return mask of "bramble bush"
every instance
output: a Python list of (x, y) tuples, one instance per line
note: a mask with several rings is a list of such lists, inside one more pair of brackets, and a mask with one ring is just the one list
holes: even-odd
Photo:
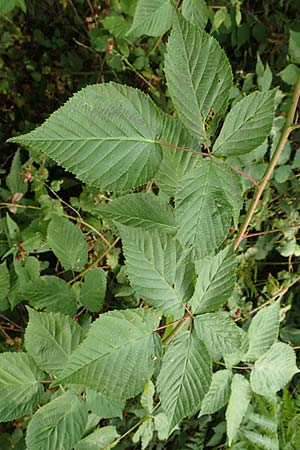
[[(300, 31), (289, 29), (287, 66), (278, 70), (275, 84), (271, 68), (258, 56), (254, 73), (249, 72), (234, 84), (231, 64), (218, 40), (228, 47), (228, 31), (237, 37), (232, 46), (239, 51), (243, 23), (242, 2), (232, 1), (215, 11), (203, 1), (185, 0), (179, 6), (170, 0), (143, 0), (115, 2), (99, 24), (99, 12), (86, 20), (93, 50), (102, 54), (103, 62), (123, 78), (90, 85), (76, 93), (38, 128), (7, 140), (30, 150), (25, 164), (18, 148), (1, 189), (1, 206), (7, 213), (1, 220), (0, 310), (7, 326), (0, 324), (5, 340), (0, 357), (0, 421), (13, 423), (17, 430), (3, 434), (3, 447), (33, 450), (87, 450), (117, 448), (203, 448), (262, 449), (296, 448), (299, 443), (299, 395), (286, 387), (298, 372), (295, 351), (300, 342), (296, 316), (289, 317), (297, 303), (291, 293), (300, 280), (297, 258), (300, 254), (296, 236), (299, 219), (299, 151), (295, 137), (298, 132), (298, 104), (300, 93)], [(257, 290), (257, 268), (272, 255), (283, 260), (288, 269), (269, 273), (263, 288)], [(149, 94), (124, 83), (126, 65)], [(268, 229), (270, 216), (277, 229)], [(23, 337), (10, 338), (12, 329)], [(254, 236), (258, 239), (252, 247), (247, 244)], [(280, 214), (273, 204), (279, 197)], [(161, 78), (165, 78), (164, 93), (161, 89)], [(257, 233), (247, 233), (251, 224)], [(24, 10), (24, 2), (13, 2)], [(290, 294), (287, 304), (280, 301)], [(284, 236), (279, 243), (277, 231)]]

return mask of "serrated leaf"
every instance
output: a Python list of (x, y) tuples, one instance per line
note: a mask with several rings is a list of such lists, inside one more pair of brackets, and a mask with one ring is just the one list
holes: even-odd
[(153, 332), (160, 320), (156, 311), (149, 309), (128, 309), (126, 310), (116, 310), (103, 314), (92, 324), (84, 341), (72, 354), (67, 365), (60, 378), (54, 385), (70, 383), (82, 385), (102, 393), (106, 396), (120, 401), (134, 396), (141, 392), (154, 367), (154, 361), (159, 353), (160, 339)]
[(144, 229), (161, 231), (170, 234), (176, 234), (177, 229), (173, 212), (171, 206), (159, 200), (157, 196), (151, 193), (139, 193), (135, 194), (131, 194), (120, 197), (110, 202), (103, 206), (98, 207), (97, 211), (106, 218), (131, 227), (139, 227)]
[(76, 311), (76, 299), (73, 289), (64, 280), (55, 276), (46, 275), (38, 278), (23, 285), (21, 291), (23, 297), (33, 306), (37, 308), (46, 308), (48, 311), (59, 312), (73, 316)]
[(75, 450), (98, 450), (107, 448), (115, 439), (119, 437), (118, 433), (115, 426), (105, 426), (95, 431), (80, 441), (78, 443), (75, 447)]
[(78, 227), (67, 219), (59, 216), (54, 216), (49, 224), (47, 232), (47, 243), (58, 259), (63, 267), (67, 270), (82, 271), (88, 259), (88, 248), (87, 243), (82, 233)]
[(6, 183), (11, 193), (14, 194), (19, 193), (24, 194), (26, 193), (28, 188), (28, 184), (25, 183), (24, 180), (22, 173), (22, 168), (19, 149), (15, 154), (11, 165), (10, 171), (7, 177), (6, 178)]
[(80, 301), (83, 306), (87, 309), (92, 312), (96, 312), (100, 311), (105, 298), (107, 281), (107, 274), (103, 269), (99, 268), (94, 268), (87, 273), (84, 278), (84, 282), (80, 285)]
[[(193, 151), (200, 151), (202, 150), (195, 138), (191, 136), (180, 120), (176, 117), (165, 114), (162, 115), (163, 123), (163, 129), (160, 141), (163, 155), (163, 159), (158, 172), (155, 178), (155, 182), (163, 192), (169, 196), (174, 196), (181, 182), (183, 177), (187, 172), (195, 167), (201, 158), (200, 156), (192, 152)], [(186, 150), (192, 150), (190, 151), (183, 151)]]
[(127, 272), (132, 286), (140, 297), (144, 299), (151, 305), (162, 310), (166, 315), (171, 314), (177, 317), (183, 313), (184, 307), (184, 303), (189, 299), (192, 294), (192, 276), (189, 277), (192, 271), (189, 261), (182, 258), (181, 250), (174, 239), (168, 235), (158, 233), (158, 232), (126, 227), (122, 226), (120, 229), (126, 261)]
[(175, 217), (179, 227), (179, 239), (185, 247), (191, 248), (196, 258), (201, 258), (214, 252), (218, 246), (222, 243), (225, 238), (232, 223), (232, 218), (236, 218), (241, 205), (241, 188), (240, 184), (230, 169), (223, 164), (221, 169), (221, 163), (211, 160), (203, 160), (201, 165), (184, 176), (181, 184), (175, 197)]
[(108, 16), (101, 20), (101, 23), (105, 29), (109, 31), (110, 33), (111, 34), (117, 37), (124, 37), (124, 36), (128, 31), (130, 27), (130, 26), (127, 20), (121, 15), (118, 15), (114, 16)]
[(71, 450), (81, 437), (84, 431), (88, 417), (88, 413), (85, 404), (81, 398), (71, 391), (67, 392), (43, 406), (34, 414), (28, 426), (26, 437), (27, 450)]
[(150, 2), (147, 0), (139, 0), (135, 12), (132, 25), (128, 33), (138, 37), (142, 35), (157, 36), (163, 35), (171, 27), (172, 21), (173, 6), (171, 0), (151, 0)]
[(25, 333), (24, 343), (27, 351), (41, 369), (48, 373), (52, 373), (58, 375), (65, 367), (72, 352), (77, 348), (81, 341), (83, 336), (82, 330), (78, 324), (70, 318), (59, 313), (44, 313), (38, 312), (29, 308), (29, 321)]
[(250, 379), (251, 387), (253, 391), (268, 398), (273, 399), (277, 391), (281, 389), (290, 381), (294, 374), (298, 373), (299, 371), (296, 365), (296, 356), (294, 350), (289, 345), (281, 343), (275, 343), (272, 347), (255, 362), (254, 368), (251, 372)]
[(265, 307), (256, 313), (250, 324), (248, 331), (249, 344), (249, 348), (244, 358), (245, 361), (254, 361), (267, 352), (277, 339), (279, 331), (280, 316), (279, 318), (280, 305), (278, 301), (272, 305)]
[(200, 412), (199, 416), (210, 414), (213, 414), (225, 406), (228, 401), (230, 393), (230, 384), (232, 376), (232, 372), (229, 370), (221, 370), (213, 374), (211, 384), (208, 391), (205, 396), (202, 403)]
[(170, 344), (162, 360), (162, 366), (157, 381), (157, 385), (162, 407), (167, 415), (170, 422), (170, 430), (182, 420), (183, 418), (195, 413), (200, 409), (201, 402), (209, 388), (211, 382), (212, 372), (212, 361), (204, 343), (193, 333), (187, 331), (177, 336)]
[(193, 24), (202, 28), (206, 26), (209, 16), (209, 10), (206, 4), (205, 0), (183, 0), (182, 7), (182, 14), (186, 20)]
[(113, 83), (88, 86), (77, 93), (61, 108), (51, 115), (49, 119), (40, 127), (28, 134), (10, 139), (10, 141), (24, 145), (42, 152), (73, 173), (80, 179), (90, 185), (119, 191), (129, 189), (151, 180), (157, 171), (162, 157), (160, 147), (156, 142), (161, 132), (161, 124), (158, 112), (151, 99), (141, 92), (132, 88)]
[(241, 345), (241, 337), (240, 330), (226, 312), (220, 312), (218, 313), (213, 313), (203, 314), (195, 317), (194, 325), (197, 336), (204, 342), (212, 357), (212, 358), (217, 359), (225, 355), (238, 351)]
[(0, 421), (5, 422), (20, 418), (27, 414), (30, 414), (41, 398), (43, 393), (43, 387), (40, 381), (43, 375), (34, 362), (26, 353), (7, 352), (0, 354)]
[(231, 68), (225, 53), (215, 39), (199, 28), (194, 26), (178, 15), (174, 15), (173, 28), (167, 46), (167, 53), (165, 59), (165, 72), (169, 91), (179, 115), (184, 124), (198, 140), (204, 141), (206, 137), (205, 123), (208, 118), (212, 107), (216, 115), (226, 108), (232, 81)]
[(10, 278), (8, 270), (6, 264), (5, 260), (0, 266), (0, 311), (4, 311), (4, 310), (8, 309), (9, 305), (7, 300), (6, 299), (8, 295), (10, 288)]
[(205, 312), (215, 310), (225, 302), (231, 295), (234, 288), (236, 276), (236, 258), (232, 246), (230, 245), (214, 256), (208, 256), (198, 262), (196, 266), (199, 266), (199, 270), (194, 293), (192, 298), (189, 303), (194, 313), (196, 314)]
[(230, 156), (237, 155), (242, 155), (253, 150), (263, 143), (270, 133), (273, 123), (275, 113), (274, 106), (275, 90), (264, 92), (255, 92), (247, 96), (233, 106), (226, 118), (220, 133), (213, 147), (213, 152), (222, 155)]
[(233, 376), (231, 387), (231, 393), (226, 413), (227, 430), (227, 434), (229, 441), (229, 446), (234, 441), (240, 428), (240, 426), (248, 408), (250, 402), (251, 396), (251, 392), (250, 385), (246, 378), (239, 374)]
[(114, 400), (107, 398), (100, 393), (87, 388), (86, 393), (86, 400), (88, 408), (91, 411), (102, 419), (118, 417), (122, 418), (122, 412), (125, 405), (125, 401)]

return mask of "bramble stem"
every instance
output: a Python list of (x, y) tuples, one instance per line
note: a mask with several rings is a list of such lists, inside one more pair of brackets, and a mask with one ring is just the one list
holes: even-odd
[(299, 76), (293, 92), (292, 101), (288, 113), (285, 125), (275, 151), (267, 168), (262, 178), (258, 184), (255, 190), (253, 198), (243, 223), (238, 234), (237, 240), (235, 244), (235, 250), (237, 250), (241, 242), (244, 238), (246, 234), (247, 229), (250, 223), (258, 205), (260, 199), (271, 177), (276, 166), (287, 141), (290, 134), (295, 128), (294, 120), (300, 95), (300, 76)]

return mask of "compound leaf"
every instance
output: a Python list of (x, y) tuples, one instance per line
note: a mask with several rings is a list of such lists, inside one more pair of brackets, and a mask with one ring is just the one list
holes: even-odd
[(103, 314), (91, 325), (86, 338), (78, 348), (73, 352), (65, 369), (58, 380), (52, 385), (67, 384), (81, 384), (103, 394), (104, 396), (121, 401), (134, 396), (141, 392), (154, 367), (154, 361), (160, 353), (160, 342), (157, 335), (153, 333), (159, 321), (158, 313), (151, 309), (129, 309), (125, 310), (116, 310)]
[(155, 141), (160, 137), (161, 129), (160, 117), (152, 100), (141, 92), (132, 88), (114, 83), (106, 83), (86, 87), (76, 94), (62, 107), (51, 115), (45, 123), (35, 130), (27, 134), (10, 139), (9, 141), (24, 145), (42, 152), (73, 173), (80, 179), (88, 184), (105, 189), (120, 190), (129, 189), (151, 180), (159, 167), (162, 156), (160, 147)]
[(87, 409), (82, 399), (72, 391), (68, 391), (61, 396), (53, 400), (40, 408), (33, 416), (28, 426), (26, 437), (27, 449), (30, 450), (71, 450), (80, 439), (85, 429), (88, 417)]
[(209, 388), (211, 382), (212, 372), (212, 361), (204, 343), (198, 338), (196, 334), (187, 331), (177, 336), (171, 343), (163, 357), (161, 370), (157, 380), (157, 386), (163, 410), (167, 414), (170, 424), (170, 430), (185, 417), (195, 413), (200, 409), (201, 402)]

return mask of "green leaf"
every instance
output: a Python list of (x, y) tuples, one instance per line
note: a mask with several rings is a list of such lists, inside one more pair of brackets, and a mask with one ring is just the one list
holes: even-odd
[(298, 78), (300, 74), (300, 68), (299, 68), (294, 64), (288, 64), (283, 70), (279, 72), (279, 75), (286, 84), (292, 85), (296, 84)]
[(8, 309), (9, 305), (7, 299), (8, 294), (10, 289), (10, 278), (8, 270), (6, 264), (5, 260), (0, 266), (0, 311), (4, 311), (4, 310)]
[(71, 286), (67, 284), (64, 280), (54, 276), (46, 275), (26, 283), (21, 290), (23, 297), (33, 306), (37, 308), (46, 308), (48, 311), (59, 312), (73, 316), (76, 311), (76, 298)]
[(9, 189), (12, 194), (20, 193), (23, 194), (27, 192), (28, 185), (25, 183), (23, 178), (22, 171), (22, 167), (20, 158), (20, 154), (19, 149), (15, 154), (11, 165), (10, 172), (6, 178), (6, 183)]
[(240, 329), (235, 324), (228, 314), (224, 312), (203, 314), (196, 317), (194, 323), (196, 335), (204, 342), (212, 357), (212, 358), (217, 359), (225, 355), (238, 351), (241, 345), (241, 338)]
[(117, 431), (115, 426), (105, 426), (95, 431), (80, 441), (78, 443), (75, 447), (75, 450), (98, 450), (107, 448), (119, 435)]
[(106, 273), (103, 269), (99, 268), (94, 268), (87, 273), (84, 278), (84, 282), (80, 285), (80, 301), (83, 306), (87, 309), (92, 312), (96, 312), (100, 311), (103, 304), (105, 298), (107, 281)]
[(255, 432), (248, 430), (243, 430), (243, 436), (248, 440), (256, 447), (253, 448), (261, 448), (267, 450), (280, 450), (279, 445), (277, 434), (273, 437), (268, 436), (268, 435)]
[(232, 81), (232, 74), (230, 65), (224, 52), (216, 40), (201, 29), (194, 26), (178, 15), (174, 15), (174, 25), (167, 46), (167, 53), (165, 59), (165, 72), (169, 91), (178, 113), (184, 124), (198, 140), (204, 141), (206, 137), (205, 121), (209, 118), (211, 107), (217, 115), (226, 108)]
[(251, 392), (250, 385), (246, 378), (241, 375), (237, 374), (233, 376), (231, 387), (231, 393), (226, 413), (227, 430), (227, 434), (229, 441), (229, 445), (231, 445), (234, 439), (235, 439), (240, 428), (241, 423), (245, 415), (249, 405), (251, 397)]
[(263, 143), (268, 136), (271, 130), (275, 114), (274, 107), (275, 90), (265, 92), (255, 92), (247, 96), (233, 106), (226, 118), (223, 126), (213, 148), (213, 152), (222, 155), (230, 156), (235, 155), (242, 155), (253, 150)]
[(150, 0), (139, 0), (135, 12), (132, 25), (128, 33), (138, 37), (144, 34), (151, 36), (160, 36), (170, 29), (172, 22), (173, 5), (170, 0)]
[(82, 271), (88, 259), (88, 248), (87, 243), (82, 233), (78, 227), (67, 219), (59, 216), (54, 216), (49, 224), (47, 234), (47, 242), (49, 246), (59, 260), (62, 266), (67, 270)]
[(153, 399), (155, 391), (155, 387), (152, 381), (150, 379), (145, 386), (145, 387), (141, 396), (141, 404), (144, 409), (150, 414), (153, 412)]
[(121, 401), (109, 399), (104, 396), (100, 393), (87, 388), (86, 393), (86, 400), (88, 409), (98, 416), (102, 419), (118, 417), (122, 418), (122, 412), (125, 405), (125, 401)]
[(153, 420), (151, 416), (148, 416), (141, 424), (137, 430), (134, 434), (132, 438), (133, 443), (137, 443), (140, 439), (141, 441), (141, 450), (145, 450), (147, 448), (153, 437), (154, 429), (154, 425)]
[(182, 7), (182, 14), (186, 20), (193, 24), (202, 28), (206, 26), (209, 16), (209, 10), (206, 4), (205, 0), (183, 0)]
[(214, 256), (208, 256), (199, 261), (199, 270), (194, 294), (189, 303), (194, 313), (200, 313), (215, 310), (225, 302), (231, 295), (234, 288), (236, 276), (236, 258), (232, 246), (230, 245), (216, 255)]
[(160, 141), (163, 154), (163, 159), (158, 172), (155, 178), (155, 182), (163, 192), (169, 196), (174, 196), (181, 182), (184, 175), (190, 170), (195, 167), (201, 158), (200, 156), (191, 151), (201, 151), (202, 149), (197, 143), (195, 138), (191, 136), (180, 120), (176, 117), (165, 114), (163, 114), (163, 129)]
[(291, 62), (296, 64), (300, 64), (300, 32), (290, 29), (289, 32), (290, 32), (289, 41), (289, 54), (291, 58)]
[(232, 217), (236, 218), (241, 205), (241, 186), (237, 177), (230, 169), (222, 163), (210, 160), (203, 160), (201, 165), (184, 176), (180, 187), (175, 197), (175, 217), (179, 227), (179, 239), (185, 247), (191, 248), (196, 258), (201, 258), (214, 252), (219, 245), (224, 241), (232, 222)]
[(112, 83), (89, 86), (74, 95), (64, 106), (54, 113), (50, 117), (43, 125), (30, 133), (8, 140), (41, 151), (88, 184), (105, 189), (120, 190), (125, 190), (144, 183), (152, 179), (157, 171), (162, 157), (160, 146), (155, 142), (160, 136), (162, 126), (157, 110), (152, 100), (140, 91), (129, 87)]
[(110, 202), (103, 206), (98, 207), (97, 211), (107, 219), (113, 220), (122, 224), (132, 227), (138, 227), (150, 230), (155, 230), (171, 234), (176, 234), (177, 230), (174, 217), (173, 211), (170, 205), (159, 200), (157, 196), (151, 193), (137, 193), (133, 195), (131, 194), (120, 197)]
[(230, 385), (232, 374), (230, 370), (221, 370), (213, 374), (211, 384), (208, 391), (205, 396), (202, 403), (200, 412), (199, 416), (210, 414), (213, 414), (225, 406), (228, 401), (230, 393)]
[(132, 286), (140, 297), (144, 299), (151, 305), (162, 310), (166, 315), (171, 314), (177, 317), (183, 314), (184, 304), (192, 294), (192, 277), (188, 275), (192, 274), (192, 267), (188, 260), (183, 258), (181, 251), (174, 238), (167, 235), (140, 229), (121, 226), (119, 227), (123, 244), (123, 249), (126, 259), (127, 272)]
[(280, 317), (279, 318), (280, 305), (278, 301), (272, 305), (265, 307), (258, 312), (252, 320), (248, 330), (249, 344), (249, 348), (243, 359), (246, 361), (254, 361), (268, 351), (270, 347), (274, 344), (278, 337)]
[(85, 404), (81, 398), (71, 391), (68, 391), (61, 396), (53, 400), (49, 403), (41, 407), (33, 416), (28, 426), (26, 437), (27, 450), (71, 450), (80, 439), (84, 431), (87, 422), (88, 414)]
[(281, 389), (290, 381), (294, 374), (298, 373), (299, 371), (296, 365), (296, 356), (294, 350), (289, 345), (281, 343), (275, 343), (270, 349), (255, 362), (254, 368), (251, 372), (250, 379), (251, 387), (253, 391), (268, 398), (273, 399), (277, 391)]
[(92, 324), (84, 341), (72, 354), (68, 363), (59, 380), (52, 384), (54, 385), (70, 383), (83, 385), (102, 393), (107, 397), (120, 401), (134, 396), (141, 392), (154, 367), (154, 361), (160, 353), (158, 335), (153, 333), (159, 322), (159, 318), (157, 312), (151, 309), (116, 310), (103, 314)]
[(72, 352), (77, 348), (81, 341), (83, 336), (82, 330), (76, 322), (68, 317), (58, 313), (44, 313), (38, 312), (32, 309), (28, 308), (29, 314), (29, 322), (26, 329), (25, 336), (25, 347), (27, 351), (41, 369), (48, 373), (59, 374), (65, 367)]
[(128, 31), (130, 26), (128, 22), (122, 15), (117, 15), (119, 16), (108, 16), (101, 20), (101, 23), (105, 29), (109, 31), (110, 33), (111, 34), (117, 37), (121, 37), (122, 38)]
[(30, 414), (41, 399), (43, 392), (43, 387), (40, 382), (43, 374), (38, 368), (33, 360), (25, 353), (8, 352), (0, 354), (0, 421), (5, 422), (20, 418), (27, 414)]
[(26, 5), (25, 0), (0, 0), (0, 15), (3, 14), (7, 14), (12, 11), (15, 7), (20, 7), (23, 12), (25, 13), (26, 11)]
[(196, 334), (186, 331), (177, 336), (171, 343), (167, 349), (162, 361), (162, 366), (157, 381), (157, 387), (160, 397), (162, 407), (167, 415), (170, 422), (170, 430), (181, 421), (181, 419), (197, 412), (200, 408), (201, 402), (209, 388), (211, 382), (212, 372), (212, 361), (204, 343), (198, 338)]

